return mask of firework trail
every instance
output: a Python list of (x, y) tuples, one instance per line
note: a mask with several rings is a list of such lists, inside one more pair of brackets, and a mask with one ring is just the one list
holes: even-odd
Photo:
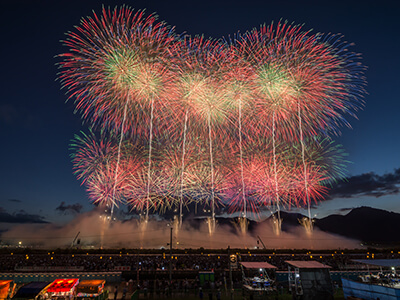
[(182, 225), (183, 217), (183, 211), (182, 213), (183, 205), (183, 196), (184, 180), (185, 160), (185, 154), (186, 148), (185, 150), (186, 142), (187, 123), (188, 121), (188, 112), (186, 109), (185, 116), (184, 127), (184, 131), (182, 147), (181, 173), (180, 178), (181, 176), (180, 192), (180, 196), (179, 215), (179, 227), (183, 226)]
[(278, 182), (277, 164), (276, 157), (276, 148), (275, 129), (275, 125), (276, 127), (275, 120), (275, 111), (273, 114), (273, 125), (272, 123), (273, 128), (272, 133), (273, 153), (273, 160), (274, 178), (275, 198), (275, 202), (277, 214), (278, 219), (277, 220), (276, 224), (277, 224), (275, 232), (279, 236), (281, 232), (281, 223), (282, 223), (280, 215), (280, 200)]
[(228, 96), (232, 98), (234, 105), (237, 105), (238, 117), (239, 152), (240, 170), (241, 185), (239, 189), (242, 193), (242, 211), (241, 215), (238, 219), (239, 228), (244, 235), (247, 231), (248, 220), (246, 220), (247, 216), (247, 210), (246, 187), (244, 175), (243, 148), (243, 121), (245, 121), (243, 117), (244, 113), (249, 113), (251, 99), (253, 78), (251, 78), (251, 68), (249, 64), (242, 60), (238, 60), (237, 58), (235, 45), (236, 39), (235, 39), (226, 44), (231, 52), (229, 55), (233, 58), (231, 63), (232, 67), (232, 73), (227, 76), (229, 76), (228, 80), (227, 91)]
[(240, 158), (240, 168), (242, 185), (243, 203), (243, 214), (242, 216), (245, 220), (247, 216), (247, 214), (245, 190), (244, 174), (243, 167), (243, 156), (242, 137), (242, 107), (241, 100), (239, 100), (239, 117), (238, 121), (239, 125), (239, 138)]
[[(114, 182), (113, 195), (113, 199), (115, 196), (116, 188), (118, 173), (120, 161), (121, 153), (121, 147), (123, 140), (124, 127), (126, 119), (126, 115), (128, 103), (129, 101), (127, 100), (125, 104), (124, 110), (124, 114), (123, 121), (121, 125), (121, 131), (119, 143), (118, 148), (117, 162), (115, 172)], [(111, 207), (111, 220), (113, 216), (114, 204), (114, 202)]]
[(150, 120), (149, 137), (149, 145), (148, 164), (148, 168), (147, 172), (148, 172), (147, 178), (148, 176), (147, 183), (147, 193), (146, 212), (146, 216), (144, 222), (147, 223), (148, 221), (149, 208), (150, 198), (150, 191), (151, 171), (152, 151), (153, 131), (153, 127), (154, 107), (154, 101), (152, 98), (151, 103), (151, 116)]
[(211, 185), (211, 219), (208, 219), (209, 229), (210, 235), (214, 234), (216, 224), (215, 223), (215, 213), (214, 182), (214, 170), (213, 153), (212, 140), (211, 113), (209, 113), (208, 116), (209, 139), (209, 143), (210, 161), (210, 165)]
[(170, 188), (172, 193), (177, 200), (175, 210), (179, 210), (179, 214), (177, 220), (179, 226), (174, 226), (176, 233), (182, 225), (183, 217), (183, 207), (188, 205), (191, 200), (187, 197), (189, 184), (187, 174), (186, 165), (191, 163), (203, 154), (196, 151), (196, 145), (189, 137), (191, 136), (187, 134), (187, 121), (186, 119), (184, 125), (185, 125), (183, 137), (182, 139), (178, 139), (173, 143), (165, 145), (161, 151), (160, 165), (162, 165), (167, 177), (175, 180), (176, 184), (173, 184)]

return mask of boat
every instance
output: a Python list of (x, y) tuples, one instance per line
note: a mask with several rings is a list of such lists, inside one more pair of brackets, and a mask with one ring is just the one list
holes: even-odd
[(375, 273), (367, 271), (368, 275), (360, 275), (357, 281), (344, 278), (341, 278), (342, 282), (343, 291), (345, 299), (353, 299), (355, 298), (367, 300), (391, 300), (400, 299), (400, 274), (396, 274), (396, 267), (400, 267), (400, 259), (371, 259), (367, 260), (352, 260), (355, 262), (363, 264), (367, 266), (372, 266), (379, 267), (375, 272)]

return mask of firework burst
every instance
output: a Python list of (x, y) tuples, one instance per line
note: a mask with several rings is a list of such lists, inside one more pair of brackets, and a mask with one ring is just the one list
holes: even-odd
[(358, 58), (356, 54), (347, 51), (350, 45), (342, 41), (340, 36), (312, 34), (308, 31), (303, 31), (301, 26), (290, 25), (286, 23), (279, 23), (276, 25), (264, 26), (241, 35), (237, 43), (236, 52), (239, 57), (249, 62), (253, 69), (254, 77), (254, 92), (257, 121), (257, 126), (265, 126), (272, 129), (271, 116), (275, 113), (277, 125), (277, 134), (286, 140), (299, 139), (297, 114), (298, 110), (297, 104), (300, 103), (303, 122), (303, 130), (308, 135), (316, 135), (320, 133), (338, 132), (340, 125), (348, 124), (344, 117), (346, 113), (354, 116), (354, 112), (362, 106), (360, 95), (364, 94), (364, 82), (361, 77), (364, 67), (357, 62)]
[[(303, 27), (282, 22), (261, 27), (237, 36), (228, 42), (185, 35), (178, 38), (164, 22), (159, 22), (154, 14), (146, 16), (144, 12), (123, 7), (112, 10), (104, 8), (101, 14), (83, 19), (74, 32), (69, 32), (64, 43), (70, 50), (62, 55), (60, 79), (84, 120), (102, 131), (99, 139), (92, 133), (76, 137), (72, 145), (74, 172), (86, 187), (92, 202), (113, 205), (126, 201), (130, 207), (148, 215), (149, 210), (160, 212), (179, 209), (179, 223), (182, 224), (182, 207), (192, 202), (211, 208), (210, 233), (216, 228), (214, 207), (228, 203), (230, 212), (240, 212), (242, 233), (248, 223), (246, 219), (248, 211), (256, 215), (265, 207), (277, 210), (276, 231), (280, 232), (281, 221), (279, 213), (280, 207), (305, 206), (324, 198), (328, 190), (327, 185), (344, 177), (345, 160), (342, 148), (334, 144), (329, 136), (339, 133), (341, 126), (348, 125), (347, 116), (353, 116), (363, 105), (364, 86), (363, 67), (359, 62), (359, 56), (349, 51), (350, 44), (337, 35), (326, 35), (305, 31)], [(313, 222), (309, 214), (309, 228)]]
[[(173, 40), (172, 31), (162, 22), (157, 22), (157, 17), (153, 14), (146, 17), (143, 11), (134, 11), (126, 7), (112, 10), (103, 8), (102, 14), (82, 19), (81, 25), (76, 27), (76, 32), (69, 32), (64, 43), (71, 51), (60, 55), (63, 60), (60, 64), (61, 70), (60, 77), (62, 86), (68, 90), (69, 98), (75, 98), (76, 110), (81, 112), (83, 119), (90, 121), (92, 125), (97, 125), (102, 128), (120, 129), (124, 119), (124, 109), (127, 105), (127, 121), (125, 127), (125, 131), (146, 132), (136, 121), (143, 119), (150, 108), (150, 99), (157, 99), (165, 94), (165, 87), (170, 80), (170, 76), (161, 61), (161, 57), (166, 53), (168, 46)], [(160, 114), (160, 118), (164, 115)]]
[(74, 151), (71, 156), (73, 165), (74, 172), (78, 179), (84, 183), (92, 174), (101, 169), (105, 165), (107, 165), (111, 162), (115, 161), (115, 157), (117, 149), (114, 141), (103, 133), (98, 138), (91, 130), (88, 135), (81, 131), (81, 135), (76, 135), (70, 146), (71, 150)]

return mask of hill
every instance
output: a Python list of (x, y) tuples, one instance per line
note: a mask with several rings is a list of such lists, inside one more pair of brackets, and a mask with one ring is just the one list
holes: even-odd
[(359, 240), (365, 243), (372, 244), (393, 244), (400, 243), (400, 231), (397, 230), (400, 223), (400, 214), (370, 207), (361, 207), (351, 210), (347, 215), (331, 215), (321, 219), (316, 219), (315, 226), (316, 226), (323, 231), (340, 235)]

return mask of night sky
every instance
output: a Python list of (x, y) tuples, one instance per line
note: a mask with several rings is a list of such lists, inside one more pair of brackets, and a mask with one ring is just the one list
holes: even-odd
[(331, 191), (330, 199), (321, 204), (313, 211), (319, 216), (346, 211), (354, 207), (369, 206), (400, 212), (399, 197), (400, 175), (400, 103), (398, 94), (400, 62), (399, 22), (400, 4), (396, 1), (258, 1), (252, 0), (210, 1), (167, 1), (163, 0), (117, 1), (72, 0), (68, 1), (26, 1), (15, 0), (2, 3), (0, 12), (1, 52), (0, 141), (0, 222), (33, 222), (66, 220), (74, 214), (92, 209), (84, 189), (72, 173), (69, 145), (73, 136), (86, 128), (78, 114), (74, 114), (74, 101), (66, 102), (67, 98), (57, 79), (57, 55), (67, 51), (60, 41), (65, 38), (64, 34), (80, 22), (81, 18), (101, 11), (102, 4), (113, 7), (124, 4), (137, 9), (146, 9), (148, 13), (156, 12), (160, 19), (175, 27), (178, 33), (185, 32), (191, 35), (202, 34), (206, 37), (218, 38), (249, 30), (262, 24), (283, 19), (296, 24), (304, 24), (304, 29), (311, 29), (315, 32), (344, 34), (346, 40), (355, 44), (350, 50), (362, 54), (362, 63), (368, 67), (366, 74), (368, 84), (364, 110), (357, 113), (358, 119), (347, 117), (353, 129), (341, 128), (342, 135), (336, 139), (349, 152), (348, 181), (337, 186)]

